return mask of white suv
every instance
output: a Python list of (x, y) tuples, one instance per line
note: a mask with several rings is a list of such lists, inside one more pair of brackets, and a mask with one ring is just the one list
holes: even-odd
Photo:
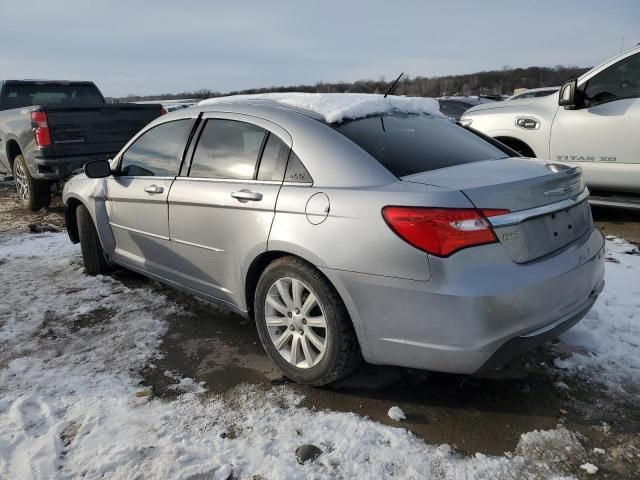
[[(545, 97), (480, 105), (465, 112), (461, 119), (461, 123), (501, 141), (525, 156), (548, 159), (550, 162), (581, 166), (587, 183), (592, 189), (640, 194), (640, 61), (640, 46), (637, 46), (592, 69), (577, 79), (565, 82), (558, 93)], [(640, 203), (636, 197), (632, 203)]]

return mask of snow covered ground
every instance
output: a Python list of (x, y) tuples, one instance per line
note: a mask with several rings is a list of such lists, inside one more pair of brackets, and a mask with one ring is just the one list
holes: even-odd
[[(560, 426), (552, 430), (524, 433), (513, 451), (502, 456), (464, 455), (445, 445), (428, 445), (405, 429), (386, 426), (354, 414), (311, 410), (301, 406), (302, 398), (285, 385), (271, 388), (241, 385), (222, 396), (212, 395), (191, 379), (181, 379), (177, 387), (184, 393), (169, 401), (155, 398), (152, 390), (141, 384), (140, 370), (158, 359), (162, 337), (169, 323), (183, 309), (150, 285), (131, 287), (116, 278), (84, 276), (78, 247), (70, 244), (64, 233), (0, 235), (0, 478), (14, 479), (87, 478), (381, 478), (456, 478), (464, 479), (586, 477), (608, 453), (587, 449), (583, 437)], [(607, 243), (611, 260), (607, 264), (607, 286), (601, 298), (586, 320), (565, 336), (565, 341), (580, 347), (556, 364), (568, 375), (587, 376), (595, 381), (605, 380), (613, 396), (640, 386), (640, 281), (640, 259), (633, 247), (615, 239)], [(300, 465), (293, 452), (303, 444), (317, 445), (323, 452), (315, 461)]]
[(596, 305), (581, 322), (561, 337), (563, 343), (582, 351), (564, 359), (556, 359), (555, 366), (573, 374), (578, 373), (589, 376), (604, 383), (608, 387), (620, 393), (639, 393), (640, 383), (640, 249), (614, 237), (609, 237), (607, 243), (605, 289)]

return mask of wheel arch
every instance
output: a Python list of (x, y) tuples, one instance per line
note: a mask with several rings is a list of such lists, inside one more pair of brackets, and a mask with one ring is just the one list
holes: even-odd
[(80, 242), (78, 226), (76, 213), (77, 209), (80, 205), (84, 205), (82, 201), (75, 197), (71, 197), (66, 201), (65, 216), (65, 224), (67, 231), (69, 237), (72, 243), (76, 244)]
[(288, 256), (294, 257), (300, 259), (317, 269), (314, 264), (302, 256), (283, 250), (270, 250), (262, 253), (253, 260), (250, 265), (245, 276), (244, 289), (246, 306), (248, 315), (253, 319), (254, 317), (254, 297), (258, 282), (263, 272), (274, 260)]
[(524, 156), (534, 158), (538, 158), (535, 152), (531, 146), (526, 142), (522, 140), (512, 136), (504, 135), (499, 135), (494, 137), (494, 139), (502, 143)]
[(15, 138), (11, 138), (6, 141), (6, 157), (8, 161), (10, 169), (13, 174), (13, 167), (15, 158), (23, 153), (21, 148), (18, 142)]

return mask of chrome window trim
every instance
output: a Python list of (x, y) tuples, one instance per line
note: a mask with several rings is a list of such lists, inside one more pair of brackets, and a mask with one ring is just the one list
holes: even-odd
[(123, 175), (115, 176), (108, 177), (116, 180), (119, 179), (144, 179), (165, 180), (172, 180), (176, 178), (175, 176), (146, 176), (142, 175), (136, 176), (129, 175), (127, 176)]
[(561, 210), (573, 207), (586, 200), (589, 195), (589, 191), (586, 187), (583, 191), (574, 197), (557, 202), (526, 210), (519, 211), (497, 216), (487, 217), (493, 227), (505, 227), (518, 224), (529, 219), (542, 216)]
[(176, 177), (176, 180), (191, 180), (201, 182), (228, 183), (242, 183), (270, 185), (279, 185), (283, 183), (280, 181), (272, 181), (260, 180), (248, 179), (244, 180), (240, 179), (213, 178), (205, 177), (196, 177), (182, 176), (180, 177)]
[[(276, 185), (299, 186), (312, 186), (314, 182), (273, 181), (248, 179), (244, 180), (240, 179), (213, 178), (205, 177), (198, 177), (181, 176), (174, 178), (177, 180), (192, 180), (200, 182), (231, 183), (242, 183), (264, 185)], [(151, 177), (155, 179), (160, 177)]]
[(313, 186), (313, 182), (297, 182), (289, 181), (285, 181), (284, 180), (283, 185), (290, 186), (301, 186), (299, 187), (306, 186)]
[(129, 227), (123, 226), (109, 221), (109, 225), (113, 227), (134, 233), (135, 233), (156, 238), (163, 240), (170, 241), (170, 239), (171, 238), (160, 235), (136, 229)]

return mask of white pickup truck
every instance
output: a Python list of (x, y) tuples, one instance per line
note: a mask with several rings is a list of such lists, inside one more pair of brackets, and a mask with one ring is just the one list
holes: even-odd
[(640, 209), (640, 46), (636, 46), (592, 69), (579, 78), (565, 82), (558, 93), (545, 97), (516, 100), (479, 105), (465, 112), (460, 120), (461, 124), (477, 130), (502, 142), (527, 157), (537, 157), (550, 162), (581, 166), (587, 183), (593, 192), (592, 203)]

